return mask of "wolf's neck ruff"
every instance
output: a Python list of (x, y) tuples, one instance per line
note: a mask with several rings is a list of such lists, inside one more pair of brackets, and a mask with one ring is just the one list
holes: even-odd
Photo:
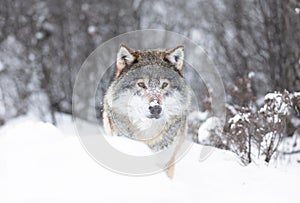
[[(137, 125), (131, 123), (129, 119), (121, 120), (117, 119), (123, 116), (116, 112), (112, 112), (111, 117), (113, 122), (118, 130), (118, 135), (126, 137), (134, 140), (141, 141), (145, 143), (155, 152), (163, 150), (170, 146), (178, 138), (176, 133), (185, 123), (185, 118), (180, 117), (178, 116), (173, 118), (171, 123), (167, 121), (166, 122), (162, 119), (158, 121), (162, 123), (162, 127), (158, 129), (156, 125), (154, 129), (149, 126), (146, 133), (144, 130), (140, 130)], [(129, 133), (133, 131), (135, 133)]]
[(184, 125), (181, 119), (179, 119), (174, 123), (165, 131), (163, 136), (159, 137), (161, 138), (153, 141), (155, 142), (148, 143), (148, 146), (154, 151), (160, 151), (165, 149), (174, 143), (178, 137), (174, 132), (176, 132), (179, 128), (180, 130), (181, 125)]

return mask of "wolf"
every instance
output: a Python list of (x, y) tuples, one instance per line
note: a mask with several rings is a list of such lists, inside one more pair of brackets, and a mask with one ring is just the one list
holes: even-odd
[(103, 103), (103, 123), (106, 134), (113, 135), (123, 136), (140, 141), (146, 144), (155, 152), (163, 150), (175, 143), (176, 147), (166, 169), (167, 176), (172, 179), (174, 175), (174, 164), (175, 158), (187, 134), (187, 116), (189, 111), (191, 98), (190, 89), (183, 76), (184, 60), (184, 47), (181, 45), (171, 49), (135, 50), (124, 45), (120, 45), (117, 55), (115, 77), (104, 96)]

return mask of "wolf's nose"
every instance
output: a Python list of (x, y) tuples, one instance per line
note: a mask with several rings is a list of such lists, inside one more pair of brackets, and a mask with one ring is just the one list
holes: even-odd
[(155, 115), (159, 115), (161, 113), (162, 109), (160, 105), (156, 105), (154, 106), (150, 106), (149, 109), (151, 114)]

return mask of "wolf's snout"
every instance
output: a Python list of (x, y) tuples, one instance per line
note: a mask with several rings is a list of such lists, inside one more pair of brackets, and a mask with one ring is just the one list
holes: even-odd
[(154, 106), (150, 106), (149, 108), (150, 112), (153, 116), (157, 116), (161, 113), (162, 109), (160, 105), (156, 105)]

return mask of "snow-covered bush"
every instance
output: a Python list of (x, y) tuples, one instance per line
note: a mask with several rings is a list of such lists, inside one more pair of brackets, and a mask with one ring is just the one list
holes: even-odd
[(264, 106), (259, 110), (258, 114), (258, 118), (261, 122), (260, 123), (260, 127), (258, 132), (262, 138), (262, 140), (259, 146), (260, 152), (265, 157), (265, 161), (270, 162), (271, 158), (276, 151), (283, 137), (286, 124), (286, 119), (289, 114), (289, 110), (291, 109), (291, 99), (289, 94), (286, 90), (282, 93), (274, 92), (276, 93), (270, 93), (265, 96)]
[(241, 108), (236, 115), (229, 119), (228, 124), (229, 122), (229, 127), (226, 133), (225, 132), (227, 143), (227, 145), (229, 149), (239, 155), (242, 161), (245, 162), (251, 162), (251, 157), (253, 137), (255, 133), (255, 119), (254, 117), (255, 115), (251, 108)]
[(236, 114), (228, 120), (228, 126), (224, 133), (224, 140), (226, 140), (228, 148), (240, 156), (242, 161), (246, 164), (258, 159), (262, 159), (267, 162), (271, 162), (270, 161), (276, 152), (284, 136), (287, 136), (285, 132), (286, 121), (293, 109), (297, 110), (298, 106), (293, 101), (298, 101), (298, 93), (290, 94), (287, 90), (282, 93), (277, 92), (265, 94), (264, 104), (261, 108), (257, 110), (253, 107), (249, 107), (235, 108)]
[(274, 158), (279, 146), (282, 142), (283, 138), (294, 134), (297, 129), (300, 131), (300, 119), (295, 114), (300, 115), (300, 93), (289, 93), (288, 91), (268, 93), (262, 98), (258, 98), (252, 87), (253, 79), (256, 73), (250, 72), (242, 77), (237, 79), (236, 84), (230, 83), (229, 86), (228, 102), (226, 105), (226, 121), (224, 127), (220, 131), (220, 126), (218, 126), (218, 122), (214, 119), (209, 118), (204, 121), (198, 119), (194, 116), (189, 118), (189, 123), (192, 128), (189, 133), (195, 135), (197, 129), (199, 129), (196, 137), (194, 136), (193, 140), (200, 144), (216, 146), (215, 147), (232, 151), (238, 155), (243, 163), (246, 164), (259, 159), (269, 162)]

